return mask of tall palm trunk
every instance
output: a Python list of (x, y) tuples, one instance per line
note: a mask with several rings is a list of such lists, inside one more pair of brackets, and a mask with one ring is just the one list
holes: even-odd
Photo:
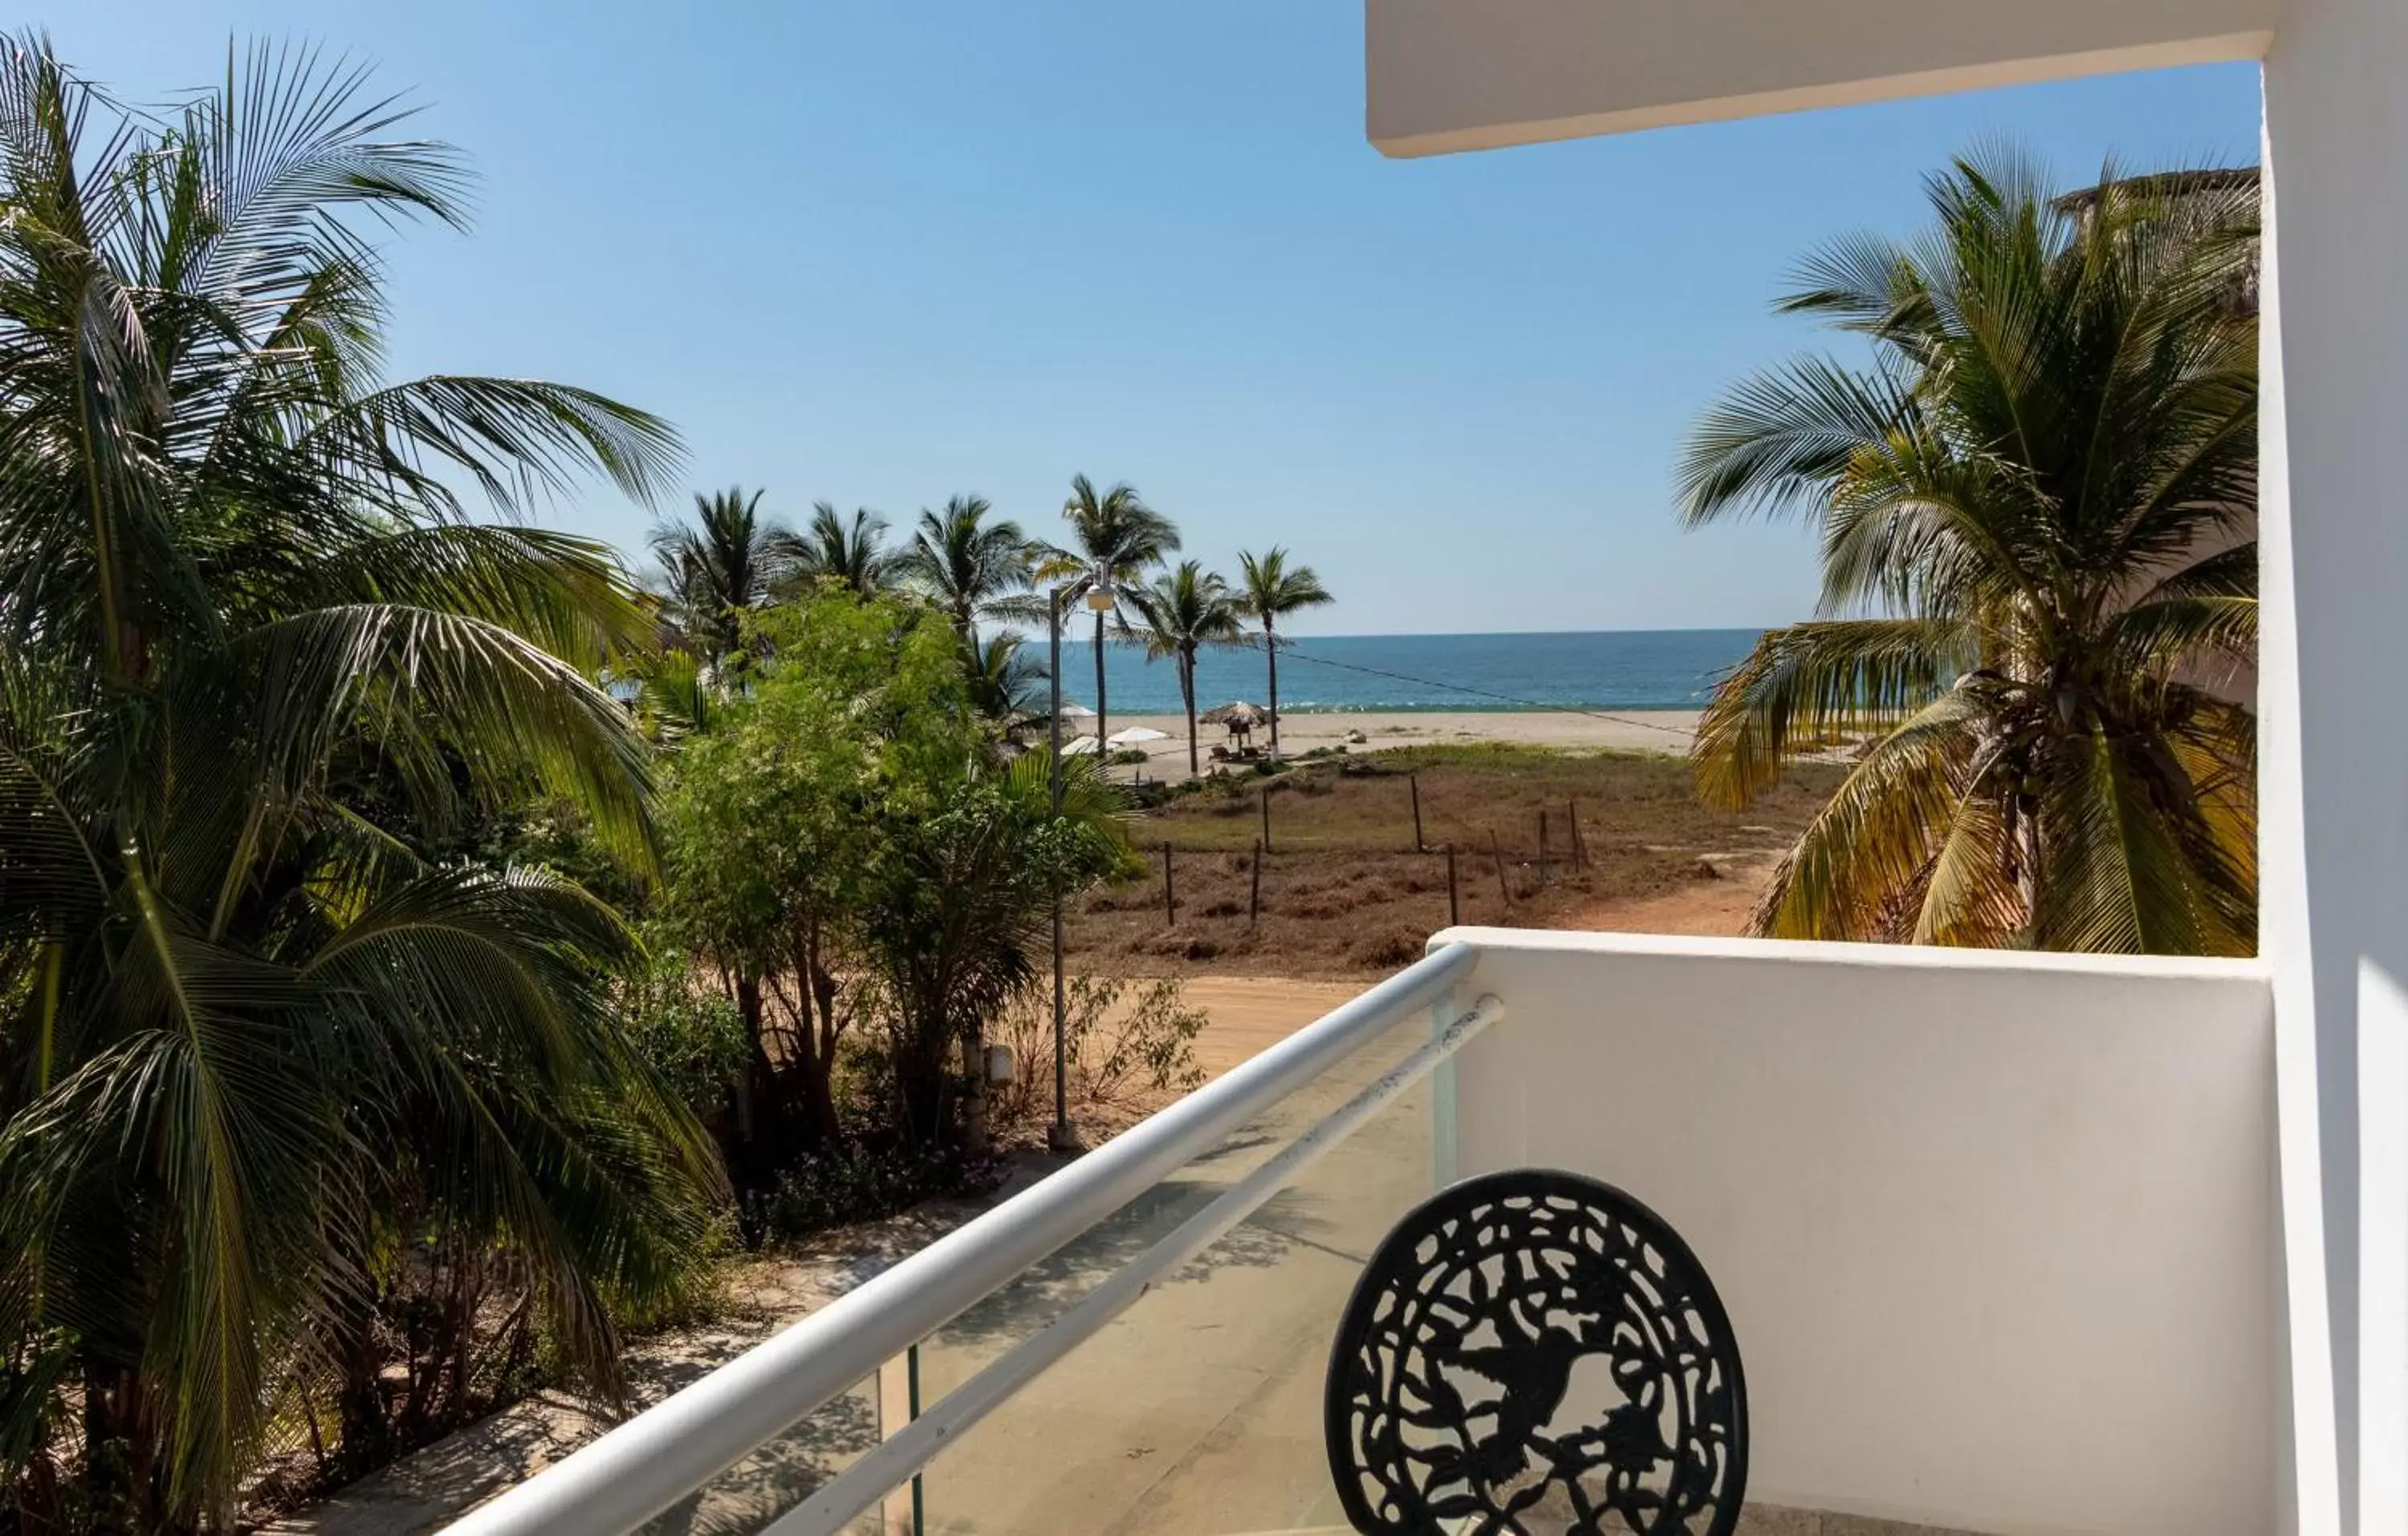
[(1186, 719), (1191, 778), (1201, 777), (1197, 743), (1197, 725), (1195, 686), (1195, 654), (1193, 650), (1182, 650), (1180, 658), (1180, 676)]
[(1102, 744), (1107, 734), (1105, 680), (1105, 612), (1099, 610), (1096, 615), (1096, 631), (1094, 646), (1096, 690), (1096, 713), (1097, 725), (1096, 728), (1099, 760), (1103, 752)]
[(1263, 617), (1268, 673), (1268, 707), (1270, 711), (1270, 754), (1274, 760), (1280, 756), (1279, 721), (1279, 697), (1276, 661), (1276, 642), (1273, 621), (1267, 612)]

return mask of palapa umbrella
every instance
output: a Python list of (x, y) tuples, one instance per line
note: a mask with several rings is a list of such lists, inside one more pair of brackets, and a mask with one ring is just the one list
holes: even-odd
[(1232, 736), (1248, 736), (1255, 729), (1268, 725), (1273, 713), (1267, 709), (1244, 700), (1236, 700), (1205, 712), (1200, 718), (1205, 724), (1225, 725)]

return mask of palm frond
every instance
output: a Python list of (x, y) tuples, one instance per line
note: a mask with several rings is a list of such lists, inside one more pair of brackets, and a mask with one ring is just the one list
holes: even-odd
[(332, 408), (304, 434), (301, 444), (336, 473), (378, 485), (401, 501), (454, 515), (459, 502), (439, 476), (445, 468), (466, 473), (496, 506), (512, 510), (569, 491), (589, 469), (598, 469), (624, 493), (641, 502), (653, 502), (682, 462), (683, 451), (676, 431), (659, 418), (591, 391), (534, 380), (443, 375), (385, 386)]
[(1844, 737), (1894, 729), (1979, 664), (1964, 627), (1938, 620), (1827, 620), (1767, 632), (1746, 660), (1719, 683), (1699, 722), (1692, 759), (1698, 793), (1708, 803), (1740, 808), (1778, 780), (1782, 766), (1799, 753), (1825, 751)]

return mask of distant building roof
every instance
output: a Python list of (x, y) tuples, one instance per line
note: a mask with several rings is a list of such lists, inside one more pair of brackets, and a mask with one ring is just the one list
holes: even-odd
[[(2262, 182), (2259, 166), (2245, 166), (2163, 172), (2123, 179), (2109, 184), (2131, 195), (2174, 199), (2195, 196), (2246, 194), (2254, 200)], [(2262, 251), (2254, 236), (2247, 260), (2239, 276), (2233, 301), (2238, 311), (2253, 318), (2259, 310)], [(2061, 212), (2086, 221), (2098, 205), (2103, 186), (2096, 185), (2059, 195), (2054, 204)]]

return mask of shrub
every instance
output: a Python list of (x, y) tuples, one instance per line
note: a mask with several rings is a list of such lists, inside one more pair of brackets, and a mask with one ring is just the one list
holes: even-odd
[[(1125, 1103), (1136, 1098), (1191, 1091), (1205, 1080), (1193, 1046), (1208, 1021), (1206, 1014), (1186, 1005), (1180, 983), (1173, 978), (1136, 983), (1120, 979), (1083, 974), (1070, 978), (1067, 991), (1064, 1030), (1070, 1097), (1081, 1105)], [(1051, 1111), (1052, 1014), (1050, 991), (1040, 986), (1005, 1014), (992, 1038), (1013, 1048), (1018, 1067), (1013, 1084), (996, 1085), (990, 1099), (990, 1122), (997, 1133), (1043, 1119)]]
[(656, 955), (624, 982), (618, 1000), (621, 1020), (629, 1042), (696, 1116), (707, 1121), (724, 1112), (749, 1052), (742, 1021), (733, 1001), (702, 982), (683, 955)]
[(1370, 936), (1357, 941), (1349, 951), (1350, 958), (1359, 965), (1374, 968), (1393, 968), (1410, 964), (1421, 957), (1426, 947), (1426, 935), (1412, 930), (1398, 928), (1387, 933)]
[(778, 1173), (771, 1188), (742, 1199), (740, 1215), (744, 1236), (752, 1243), (800, 1239), (818, 1232), (896, 1214), (930, 1199), (983, 1192), (999, 1181), (1000, 1168), (996, 1159), (947, 1145), (916, 1146), (896, 1140), (881, 1146), (853, 1141), (802, 1156)]

